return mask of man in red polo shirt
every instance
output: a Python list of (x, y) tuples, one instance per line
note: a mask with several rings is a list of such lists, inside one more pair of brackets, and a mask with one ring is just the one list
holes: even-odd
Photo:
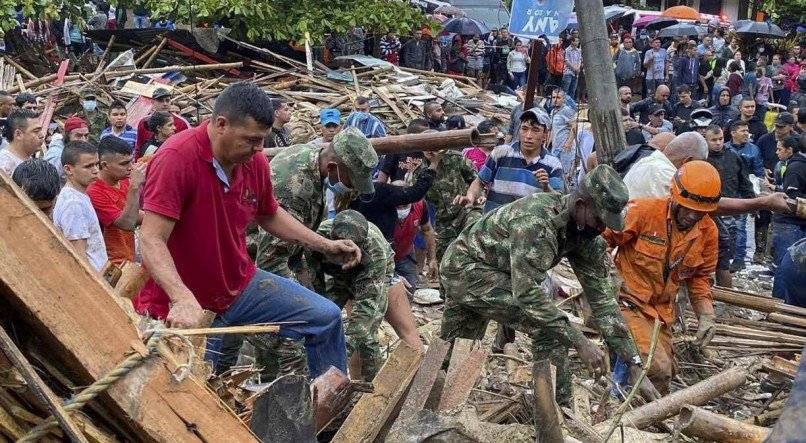
[[(143, 261), (152, 276), (134, 302), (138, 312), (166, 320), (170, 327), (187, 328), (198, 326), (205, 308), (218, 314), (212, 327), (233, 326), (271, 322), (302, 321), (299, 325), (281, 327), (280, 336), (304, 340), (311, 377), (316, 377), (332, 365), (346, 373), (346, 347), (340, 312), (337, 305), (294, 282), (255, 268), (246, 251), (246, 227), (254, 222), (273, 235), (327, 255), (347, 268), (357, 265), (362, 255), (354, 242), (329, 240), (308, 229), (280, 207), (274, 199), (268, 161), (260, 153), (273, 121), (273, 112), (269, 99), (263, 91), (252, 83), (240, 83), (227, 87), (216, 100), (211, 119), (198, 127), (169, 138), (150, 162), (144, 192), (144, 217), (141, 230), (141, 246)], [(209, 338), (207, 358), (216, 366), (221, 336)]]
[[(152, 112), (164, 111), (172, 115), (176, 134), (190, 128), (190, 125), (186, 119), (172, 112), (171, 111), (171, 92), (165, 88), (157, 88), (152, 95), (153, 103)], [(137, 127), (135, 147), (135, 154), (142, 144), (151, 139), (153, 133), (146, 128), (146, 123), (150, 115), (140, 120)]]

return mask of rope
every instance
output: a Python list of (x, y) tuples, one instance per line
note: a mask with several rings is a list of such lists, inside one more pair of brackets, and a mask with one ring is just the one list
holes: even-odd
[[(173, 334), (161, 335), (154, 334), (146, 344), (148, 352), (144, 355), (139, 353), (135, 353), (129, 356), (103, 377), (80, 392), (64, 403), (65, 412), (70, 413), (79, 410), (106, 390), (118, 380), (124, 377), (144, 362), (154, 354), (160, 342), (168, 336), (180, 337), (185, 345), (189, 345), (188, 361), (184, 364), (178, 366), (176, 371), (172, 375), (172, 379), (177, 382), (183, 381), (187, 376), (194, 361), (195, 354), (188, 337)], [(16, 441), (16, 443), (36, 442), (48, 435), (51, 431), (59, 427), (57, 420), (52, 416), (47, 419), (32, 429), (25, 435)]]

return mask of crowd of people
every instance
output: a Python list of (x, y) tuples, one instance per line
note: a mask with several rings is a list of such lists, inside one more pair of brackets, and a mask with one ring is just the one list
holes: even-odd
[[(42, 121), (35, 96), (0, 92), (0, 117), (5, 119), (0, 168), (46, 214), (82, 259), (99, 273), (109, 263), (142, 262), (151, 277), (134, 302), (138, 312), (179, 328), (199, 326), (204, 309), (216, 313), (213, 327), (275, 322), (301, 322), (282, 326), (278, 336), (247, 336), (266, 377), (301, 371), (315, 378), (331, 366), (370, 381), (383, 363), (377, 330), (384, 319), (410, 347), (424, 349), (410, 305), (424, 279), (439, 279), (444, 304), (441, 338), (482, 338), (490, 320), (500, 323), (493, 347), (500, 352), (519, 330), (531, 336), (535, 359), (548, 358), (557, 368), (557, 401), (565, 406), (570, 400), (569, 346), (595, 375), (607, 372), (605, 355), (553, 302), (554, 293), (545, 285), (549, 271), (565, 257), (577, 275), (597, 325), (615, 359), (616, 378), (625, 385), (637, 382), (649, 348), (655, 319), (662, 321), (658, 350), (640, 393), (649, 401), (667, 393), (675, 369), (671, 327), (681, 314), (674, 306), (682, 286), (697, 317), (696, 346), (707, 347), (716, 330), (711, 279), (726, 287), (749, 260), (769, 267), (774, 275), (773, 297), (806, 307), (806, 294), (802, 285), (806, 220), (793, 213), (789, 200), (806, 197), (806, 106), (802, 106), (806, 67), (799, 46), (778, 55), (759, 41), (745, 57), (736, 38), (720, 33), (666, 42), (645, 34), (615, 33), (610, 41), (627, 144), (610, 165), (598, 165), (597, 148), (585, 110), (584, 62), (575, 31), (545, 48), (546, 61), (534, 107), (523, 109), (529, 50), (503, 31), (453, 42), (444, 69), (490, 80), (488, 84), (514, 88), (521, 102), (510, 115), (480, 122), (478, 131), (495, 134), (501, 121), (501, 144), (493, 149), (469, 146), (462, 151), (406, 152), (378, 157), (369, 140), (388, 134), (366, 97), (356, 97), (347, 116), (338, 109), (322, 109), (317, 137), (292, 145), (288, 127), (294, 106), (246, 81), (229, 86), (215, 100), (210, 118), (193, 126), (174, 109), (169, 88), (153, 92), (153, 112), (133, 126), (128, 125), (126, 104), (116, 102), (99, 110), (96, 90), (88, 87), (80, 93), (81, 111), (57, 125)], [(403, 44), (390, 32), (381, 41), (382, 56), (391, 63), (440, 70), (424, 30)], [(406, 133), (434, 133), (467, 127), (466, 114), (446, 112), (439, 100), (425, 102), (421, 117), (408, 122)], [(244, 336), (210, 337), (207, 356), (218, 374), (232, 368), (241, 353)]]

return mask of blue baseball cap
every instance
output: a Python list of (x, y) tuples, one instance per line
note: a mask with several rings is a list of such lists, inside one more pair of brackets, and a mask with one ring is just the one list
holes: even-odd
[(324, 126), (328, 124), (334, 124), (339, 125), (340, 123), (341, 112), (337, 109), (324, 109), (320, 111), (320, 115), (321, 125)]

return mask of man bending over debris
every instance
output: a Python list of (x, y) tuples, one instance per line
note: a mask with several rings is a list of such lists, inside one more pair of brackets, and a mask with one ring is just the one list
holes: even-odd
[[(634, 381), (641, 372), (642, 361), (619, 312), (609, 279), (605, 243), (598, 235), (607, 227), (616, 230), (624, 229), (622, 211), (628, 200), (627, 189), (615, 171), (609, 166), (601, 165), (590, 172), (572, 194), (540, 193), (530, 195), (484, 215), (480, 220), (463, 231), (448, 248), (439, 268), (446, 299), (440, 338), (451, 341), (458, 337), (473, 339), (482, 339), (489, 319), (507, 324), (532, 336), (534, 360), (549, 359), (557, 368), (557, 402), (566, 406), (570, 400), (571, 378), (566, 347), (574, 345), (583, 363), (598, 377), (606, 371), (603, 352), (581, 332), (553, 302), (541, 285), (548, 271), (567, 257), (579, 280), (594, 314), (596, 323), (609, 346), (625, 361), (630, 363), (630, 380)], [(650, 381), (641, 384), (641, 393), (648, 401), (660, 395)]]
[(602, 235), (610, 247), (618, 247), (615, 264), (623, 281), (619, 290), (619, 308), (642, 354), (648, 355), (655, 319), (661, 322), (660, 334), (648, 376), (662, 394), (669, 393), (669, 384), (676, 368), (671, 328), (675, 318), (675, 301), (681, 282), (686, 282), (692, 307), (699, 319), (695, 345), (707, 347), (715, 332), (715, 328), (711, 289), (711, 275), (716, 269), (718, 253), (718, 235), (716, 223), (707, 215), (716, 210), (720, 198), (721, 180), (716, 169), (705, 161), (691, 161), (681, 166), (673, 176), (671, 197), (636, 199), (627, 204), (624, 229), (618, 232), (609, 229)]
[[(361, 259), (361, 251), (352, 241), (326, 239), (307, 228), (279, 206), (274, 198), (268, 160), (260, 153), (273, 121), (272, 109), (267, 95), (253, 83), (239, 83), (226, 88), (216, 100), (211, 119), (192, 129), (178, 134), (167, 141), (150, 162), (144, 192), (144, 218), (141, 230), (142, 258), (152, 277), (134, 302), (138, 312), (166, 320), (170, 327), (190, 329), (199, 325), (205, 308), (218, 314), (212, 327), (232, 326), (283, 321), (300, 321), (304, 324), (283, 326), (279, 335), (298, 340), (304, 338), (310, 372), (314, 378), (332, 366), (346, 372), (346, 350), (340, 310), (335, 304), (294, 282), (256, 268), (247, 254), (245, 230), (254, 221), (268, 232), (327, 255), (347, 269), (356, 265)], [(207, 357), (216, 366), (221, 337), (209, 337)]]

